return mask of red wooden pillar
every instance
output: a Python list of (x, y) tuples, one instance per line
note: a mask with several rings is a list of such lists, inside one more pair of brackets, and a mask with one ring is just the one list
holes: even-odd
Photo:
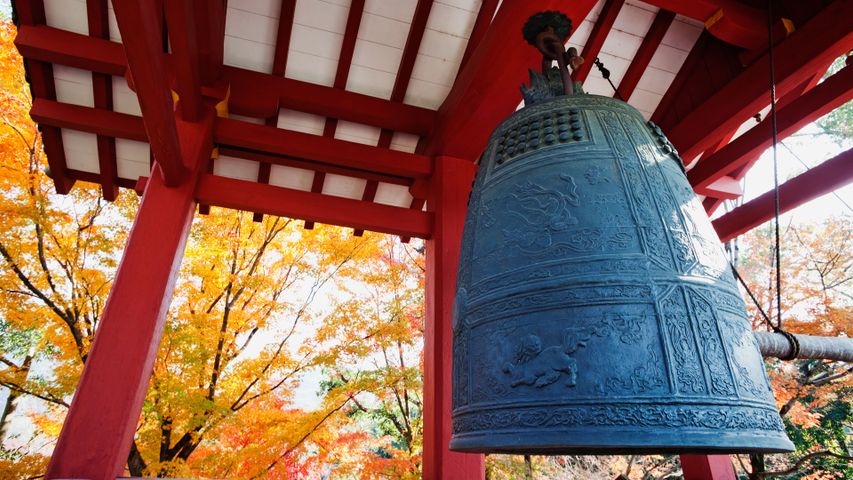
[(435, 157), (434, 171), (430, 184), (427, 204), (428, 210), (434, 214), (432, 237), (426, 244), (426, 320), (424, 362), (424, 411), (423, 478), (428, 480), (447, 479), (475, 480), (484, 477), (484, 456), (476, 454), (466, 454), (448, 451), (451, 433), (452, 313), (462, 231), (467, 208), (468, 196), (476, 166), (469, 161), (447, 156)]
[(182, 182), (174, 187), (167, 187), (160, 168), (154, 168), (147, 184), (88, 358), (48, 468), (46, 479), (75, 478), (91, 480), (113, 480), (123, 473), (157, 352), (167, 311), (195, 209), (194, 191), (198, 172), (203, 170), (212, 148), (212, 111), (198, 124), (178, 121), (178, 132), (181, 154), (190, 164), (188, 169), (195, 174), (185, 176)]
[(683, 471), (684, 480), (737, 480), (731, 460), (730, 455), (681, 455), (680, 459)]

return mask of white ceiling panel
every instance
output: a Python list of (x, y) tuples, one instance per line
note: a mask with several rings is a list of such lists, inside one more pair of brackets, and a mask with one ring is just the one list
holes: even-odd
[(272, 70), (278, 23), (276, 7), (273, 11), (272, 0), (235, 0), (229, 2), (226, 14), (224, 57), (225, 64), (241, 67), (269, 74)]
[(113, 102), (113, 109), (118, 112), (132, 115), (141, 116), (141, 111), (138, 99), (135, 92), (130, 89), (124, 77), (112, 76)]
[(239, 158), (221, 155), (214, 160), (214, 174), (220, 176), (236, 179), (252, 181), (257, 181), (259, 167), (259, 163), (255, 161)]
[(60, 29), (69, 31), (85, 35), (88, 35), (88, 25), (86, 4), (86, 0), (44, 0), (44, 7), (47, 25)]
[(419, 136), (402, 132), (394, 132), (390, 146), (391, 149), (410, 153), (414, 153), (420, 138)]
[(92, 74), (90, 71), (78, 69), (57, 64), (53, 65), (53, 73), (57, 99), (59, 102), (90, 107), (94, 107)]
[(325, 122), (325, 117), (297, 111), (285, 109), (280, 109), (277, 126), (279, 128), (318, 135), (322, 135), (324, 130)]
[(150, 173), (150, 151), (148, 143), (124, 139), (116, 139), (116, 147), (117, 173), (118, 177), (127, 179), (134, 180), (141, 176), (148, 176)]
[(366, 180), (357, 178), (333, 174), (326, 174), (322, 192), (323, 194), (340, 197), (361, 200), (366, 184)]
[(400, 185), (379, 182), (377, 188), (376, 194), (374, 198), (374, 203), (408, 208), (410, 205), (413, 198), (408, 191), (408, 187)]
[(379, 128), (361, 124), (339, 120), (337, 126), (334, 137), (337, 139), (374, 146), (377, 145), (381, 130)]
[(63, 143), (67, 168), (77, 170), (94, 173), (99, 173), (99, 164), (97, 150), (97, 142), (96, 135), (90, 133), (66, 129), (61, 129), (61, 135)]
[(314, 176), (314, 172), (309, 170), (277, 165), (272, 165), (270, 173), (269, 184), (282, 187), (305, 191), (310, 191), (312, 186)]
[(108, 16), (109, 30), (110, 40), (116, 42), (121, 42), (121, 35), (117, 23), (113, 6), (111, 0), (108, 3)]

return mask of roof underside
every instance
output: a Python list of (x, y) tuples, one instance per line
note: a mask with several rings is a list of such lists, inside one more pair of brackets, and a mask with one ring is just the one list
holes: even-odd
[[(434, 122), (442, 121), (440, 109), (477, 48), (488, 41), (488, 25), (498, 8), (513, 8), (493, 0), (227, 0), (222, 58), (240, 88), (266, 90), (247, 71), (288, 79), (324, 87), (319, 97), (332, 90), (361, 94), (340, 96), (343, 110), (350, 101), (364, 110), (372, 105), (363, 96), (386, 100), (388, 105), (419, 107), (405, 111)], [(600, 59), (610, 71), (613, 84), (629, 93), (627, 101), (650, 119), (655, 119), (670, 136), (719, 90), (748, 70), (767, 48), (752, 49), (730, 44), (705, 32), (704, 19), (691, 18), (636, 0), (601, 0), (579, 21), (567, 45)], [(27, 60), (36, 98), (103, 111), (108, 110), (136, 117), (143, 115), (137, 97), (122, 70), (120, 49), (106, 67), (72, 51), (59, 57), (44, 53), (54, 47), (38, 44), (58, 30), (79, 34), (59, 43), (72, 44), (83, 36), (121, 43), (121, 33), (110, 1), (103, 1), (100, 10), (85, 0), (43, 0), (45, 30), (37, 20), (19, 24), (36, 28), (17, 43)], [(329, 160), (282, 151), (274, 152), (219, 142), (219, 156), (213, 161), (213, 175), (397, 207), (423, 209), (423, 199), (412, 198), (411, 187), (418, 175), (380, 171), (368, 165), (341, 165)], [(143, 131), (109, 132), (93, 123), (67, 121), (44, 114), (38, 120), (60, 138), (46, 144), (54, 175), (105, 184), (105, 192), (118, 186), (131, 187), (149, 174), (154, 159)], [(273, 109), (256, 107), (248, 98), (256, 92), (235, 92), (233, 81), (228, 116), (233, 120), (349, 142), (332, 144), (331, 149), (353, 143), (414, 154), (424, 152), (432, 128), (395, 124), (388, 118), (369, 124), (352, 120), (373, 118), (366, 114), (334, 118), (320, 114), (338, 107), (312, 107), (313, 97), (278, 101)], [(732, 131), (715, 137), (712, 147), (690, 150), (684, 162), (708, 157), (756, 123), (751, 117), (766, 107), (766, 99), (741, 108)], [(612, 87), (595, 68), (585, 77), (586, 92), (614, 97)], [(704, 73), (710, 80), (693, 86), (679, 79), (698, 69), (706, 69), (713, 61), (723, 66)], [(709, 210), (734, 194), (706, 188), (698, 193), (713, 196), (705, 203)], [(809, 10), (801, 7), (791, 15), (804, 24), (820, 11), (820, 4)], [(41, 0), (15, 1), (18, 12), (41, 8)], [(52, 64), (49, 78), (37, 78), (32, 69), (34, 64)], [(825, 61), (807, 75), (813, 86), (828, 65)], [(52, 82), (55, 91), (39, 96), (37, 81)], [(849, 35), (831, 44), (839, 52), (851, 48)], [(518, 89), (504, 93), (507, 102), (520, 102)], [(705, 13), (682, 7), (679, 11), (700, 18)], [(699, 48), (704, 59), (687, 59)], [(665, 8), (680, 2), (652, 1)], [(850, 100), (847, 87), (837, 102)], [(167, 33), (162, 34), (165, 50), (170, 51)], [(748, 165), (730, 176), (742, 178)], [(64, 154), (59, 173), (53, 163)], [(738, 3), (704, 0), (696, 4)], [(80, 47), (90, 53), (107, 48)], [(98, 145), (106, 139), (115, 151)], [(500, 51), (491, 61), (502, 62)], [(514, 39), (518, 32), (505, 32)]]

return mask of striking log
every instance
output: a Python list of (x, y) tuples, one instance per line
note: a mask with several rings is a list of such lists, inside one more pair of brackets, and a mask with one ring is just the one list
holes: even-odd
[[(796, 358), (801, 359), (814, 359), (853, 362), (853, 338), (816, 336), (796, 334), (794, 336), (799, 344), (799, 352)], [(787, 358), (791, 356), (793, 347), (784, 334), (771, 332), (753, 332), (761, 353), (765, 357)]]

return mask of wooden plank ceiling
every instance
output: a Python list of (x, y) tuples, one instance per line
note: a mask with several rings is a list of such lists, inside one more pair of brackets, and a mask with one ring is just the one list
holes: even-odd
[[(227, 103), (230, 120), (217, 123), (218, 158), (213, 162), (212, 175), (396, 207), (423, 209), (415, 183), (423, 175), (417, 168), (385, 168), (394, 164), (416, 165), (431, 138), (435, 121), (442, 122), (443, 104), (456, 86), (457, 77), (481, 44), (488, 41), (489, 26), (499, 8), (513, 8), (510, 0), (230, 0), (224, 10), (224, 40), (219, 46), (224, 70), (218, 85), (223, 93), (231, 87)], [(719, 116), (730, 112), (713, 108), (714, 95), (754, 68), (758, 79), (766, 45), (755, 48), (755, 25), (764, 25), (763, 12), (733, 0), (705, 0), (693, 2), (601, 0), (574, 22), (577, 28), (567, 43), (582, 52), (589, 65), (598, 56), (611, 72), (611, 79), (629, 103), (673, 135), (676, 146), (689, 152), (685, 161), (711, 157), (755, 124), (751, 117), (767, 106), (767, 94), (746, 92), (733, 109), (724, 129), (703, 128), (690, 116), (705, 109)], [(148, 176), (153, 159), (141, 121), (133, 121), (142, 114), (135, 90), (128, 82), (120, 32), (110, 0), (18, 0), (14, 3), (21, 31), (17, 44), (25, 57), (36, 100), (33, 114), (41, 122), (57, 188), (64, 192), (76, 180), (101, 183), (106, 198), (114, 199), (117, 187), (133, 187), (139, 178)], [(782, 76), (782, 92), (794, 100), (812, 88), (831, 60), (851, 47), (849, 34), (827, 34), (813, 53), (781, 27), (779, 37), (794, 57), (817, 56), (805, 69), (793, 64)], [(700, 187), (709, 211), (739, 192), (714, 185), (722, 176), (704, 169)], [(849, 2), (816, 2), (812, 8), (792, 7), (787, 11), (797, 29), (830, 7), (849, 10)], [(583, 73), (587, 93), (614, 96), (611, 85), (594, 68)], [(798, 115), (804, 119), (820, 107), (850, 100), (848, 88)], [(726, 168), (729, 178), (740, 179), (755, 158), (737, 157), (738, 169)], [(288, 148), (289, 142), (310, 143), (314, 137), (318, 146), (313, 150)], [(201, 55), (216, 57), (216, 42), (200, 47)], [(517, 88), (503, 93), (503, 101), (520, 102)], [(349, 153), (372, 159), (363, 163), (342, 161)], [(163, 29), (163, 48), (170, 53), (172, 36)], [(521, 43), (520, 32), (504, 32)], [(501, 52), (495, 52), (492, 62), (502, 62)], [(207, 27), (215, 39), (214, 19)], [(329, 149), (345, 153), (330, 158)], [(411, 155), (391, 157), (391, 150)], [(86, 107), (78, 110), (62, 110), (66, 106)]]

